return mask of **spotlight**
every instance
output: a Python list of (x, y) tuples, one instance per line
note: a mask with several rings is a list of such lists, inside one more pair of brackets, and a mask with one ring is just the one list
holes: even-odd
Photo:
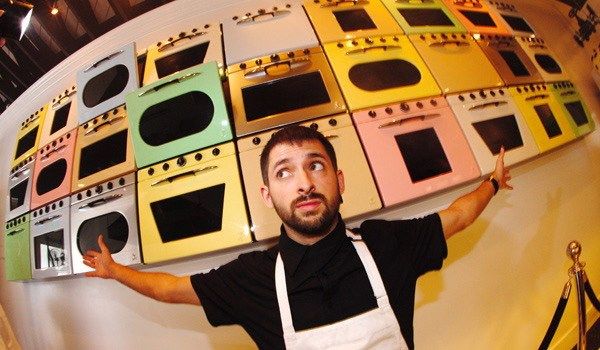
[(0, 37), (10, 38), (11, 39), (20, 40), (29, 24), (32, 15), (33, 5), (25, 1), (13, 0), (0, 0)]
[(57, 4), (55, 1), (51, 9), (50, 13), (53, 15), (54, 15), (58, 14), (59, 10), (57, 6)]

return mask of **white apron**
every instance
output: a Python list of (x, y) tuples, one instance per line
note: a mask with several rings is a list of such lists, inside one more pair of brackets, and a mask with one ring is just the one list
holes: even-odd
[[(399, 325), (390, 304), (380, 275), (373, 259), (364, 242), (360, 241), (352, 241), (354, 246), (366, 271), (371, 286), (377, 301), (378, 308), (363, 313), (334, 323), (296, 332), (293, 326), (288, 296), (283, 262), (279, 253), (278, 255), (275, 268), (275, 278), (276, 290), (283, 330), (286, 349), (408, 349), (405, 341), (401, 334)], [(346, 230), (346, 234), (351, 238), (360, 240), (360, 236)]]

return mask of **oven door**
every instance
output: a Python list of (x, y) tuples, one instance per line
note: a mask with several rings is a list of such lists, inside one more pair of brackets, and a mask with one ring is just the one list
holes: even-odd
[(110, 52), (91, 63), (81, 68), (77, 73), (77, 85), (80, 91), (77, 95), (79, 124), (82, 124), (97, 116), (125, 103), (125, 95), (130, 91), (137, 89), (139, 85), (138, 65), (136, 56), (135, 43), (131, 43), (118, 50)]
[(465, 28), (445, 5), (439, 0), (423, 0), (419, 1), (407, 0), (382, 0), (382, 2), (399, 24), (406, 34), (424, 33), (461, 32), (466, 32)]
[(468, 32), (475, 33), (497, 35), (511, 35), (511, 31), (504, 23), (501, 17), (496, 11), (496, 10), (488, 6), (486, 2), (479, 0), (443, 0), (444, 2), (466, 28)]
[(45, 145), (60, 137), (60, 136), (77, 127), (78, 125), (77, 110), (76, 87), (72, 86), (71, 88), (66, 90), (58, 96), (52, 100), (48, 106), (48, 111), (44, 119), (39, 144), (41, 145)]
[(141, 241), (144, 263), (152, 263), (190, 256), (248, 243), (251, 239), (234, 146), (232, 142), (188, 154), (138, 171), (138, 200)]
[(45, 206), (31, 213), (31, 237), (30, 241), (31, 255), (32, 277), (35, 279), (62, 276), (72, 274), (70, 239), (70, 226), (69, 197), (66, 197)]
[(220, 70), (224, 69), (223, 60), (222, 36), (219, 24), (208, 24), (199, 28), (194, 28), (187, 32), (184, 31), (157, 43), (148, 48), (146, 60), (143, 84), (147, 85), (174, 73), (201, 64), (201, 63), (214, 61), (218, 63)]
[(516, 41), (527, 55), (541, 75), (542, 79), (546, 82), (569, 80), (566, 72), (562, 69), (560, 64), (556, 61), (555, 56), (546, 45), (544, 40), (540, 38), (519, 37)]
[(135, 171), (135, 165), (133, 151), (125, 107), (122, 106), (93, 119), (79, 127), (73, 165), (72, 188), (74, 192), (87, 188), (111, 178)]
[(595, 130), (595, 122), (583, 100), (572, 83), (568, 81), (553, 83), (550, 89), (563, 109), (564, 114), (567, 116), (576, 136), (582, 136)]
[(38, 110), (21, 123), (21, 127), (17, 134), (17, 139), (12, 164), (11, 162), (11, 167), (21, 166), (26, 162), (28, 158), (34, 155), (38, 149), (41, 132), (41, 126), (43, 123), (48, 108), (47, 104)]
[(305, 2), (304, 7), (319, 37), (321, 43), (325, 43), (358, 37), (377, 36), (403, 32), (399, 25), (384, 6), (379, 1), (359, 0), (338, 0), (334, 1), (318, 0)]
[(70, 194), (71, 184), (72, 164), (77, 134), (76, 130), (72, 130), (40, 149), (37, 154), (33, 178), (33, 183), (31, 203), (31, 208), (34, 209)]
[(345, 104), (327, 60), (321, 49), (316, 48), (277, 54), (229, 67), (229, 81), (235, 125), (236, 136), (241, 136), (312, 118), (339, 113), (345, 111)]
[(300, 3), (281, 3), (261, 0), (253, 1), (251, 7), (247, 4), (237, 5), (231, 9), (230, 16), (223, 21), (223, 30), (226, 60), (228, 65), (236, 64), (244, 61), (279, 52), (315, 47), (320, 44)]
[(119, 178), (100, 184), (89, 190), (80, 192), (71, 196), (71, 249), (73, 260), (73, 273), (77, 274), (92, 270), (83, 263), (83, 256), (89, 250), (100, 251), (97, 241), (99, 235), (103, 235), (104, 240), (108, 247), (113, 259), (121, 265), (133, 265), (141, 263), (138, 234), (136, 199), (135, 173), (130, 173)]
[(483, 88), (498, 87), (503, 85), (503, 81), (485, 55), (471, 36), (466, 34), (444, 33), (440, 34), (413, 34), (408, 37), (426, 63), (444, 94), (453, 93)]
[(139, 168), (197, 149), (224, 142), (232, 139), (232, 133), (225, 104), (224, 96), (216, 61), (208, 63), (179, 72), (127, 95), (126, 99), (136, 163)]
[(389, 206), (418, 198), (479, 177), (480, 173), (479, 168), (459, 125), (443, 96), (425, 100), (409, 102), (371, 110), (364, 110), (353, 114), (353, 118), (377, 183), (384, 206)]
[[(338, 166), (343, 172), (347, 190), (342, 195), (344, 202), (339, 209), (342, 217), (346, 219), (377, 210), (382, 206), (367, 162), (350, 118), (347, 114), (342, 114), (304, 123), (303, 125), (317, 129), (327, 137), (334, 147), (336, 151)], [(267, 207), (264, 203), (260, 194), (260, 187), (263, 183), (259, 164), (261, 152), (274, 131), (271, 131), (238, 140), (240, 161), (252, 224), (252, 231), (256, 240), (261, 240), (279, 235), (280, 231), (281, 220), (273, 209)]]
[(6, 223), (5, 228), (4, 246), (5, 268), (5, 278), (10, 281), (27, 280), (32, 278), (31, 270), (30, 257), (30, 214), (28, 213)]
[(504, 145), (505, 153), (504, 163), (507, 167), (533, 157), (539, 154), (539, 150), (522, 116), (513, 100), (503, 88), (498, 90), (483, 90), (451, 95), (446, 97), (468, 141), (483, 174), (491, 173), (495, 169), (496, 159), (500, 151), (500, 147)]
[(419, 98), (427, 96), (437, 95), (441, 93), (437, 84), (421, 58), (406, 36), (400, 35), (382, 37), (364, 38), (334, 43), (324, 44), (325, 51), (330, 61), (345, 98), (351, 111), (369, 107), (387, 104), (403, 100)]
[(523, 17), (516, 9), (515, 5), (505, 3), (497, 1), (493, 1), (489, 3), (495, 7), (506, 26), (511, 31), (510, 35), (517, 36), (534, 37), (536, 36), (535, 32), (533, 28)]
[(34, 170), (35, 159), (32, 155), (24, 165), (12, 169), (9, 176), (8, 189), (6, 208), (6, 219), (7, 221), (29, 212), (30, 208), (32, 181), (33, 172)]
[(545, 84), (537, 85), (517, 86), (508, 88), (509, 91), (521, 112), (539, 148), (542, 153), (566, 143), (574, 139), (575, 135), (571, 126), (560, 104)]

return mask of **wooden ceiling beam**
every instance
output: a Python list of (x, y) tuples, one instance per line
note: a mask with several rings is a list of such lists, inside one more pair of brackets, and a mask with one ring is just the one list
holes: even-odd
[(74, 37), (70, 33), (66, 27), (60, 16), (54, 16), (49, 13), (48, 6), (44, 6), (45, 0), (40, 7), (34, 7), (34, 15), (40, 24), (49, 34), (53, 38), (55, 42), (67, 56), (72, 53), (77, 49)]
[(114, 0), (108, 0), (109, 5), (110, 5), (118, 16), (125, 22), (135, 17), (136, 16), (133, 12), (132, 8), (129, 5), (128, 1)]
[(20, 66), (29, 68), (29, 71), (35, 70), (34, 75), (38, 76), (38, 78), (42, 75), (47, 71), (38, 61), (41, 57), (37, 57), (38, 60), (34, 59), (23, 47), (20, 42), (14, 41), (7, 41), (6, 46), (12, 53), (15, 57)]
[(93, 10), (90, 4), (87, 0), (64, 0), (67, 5), (69, 9), (75, 16), (84, 29), (89, 35), (91, 40), (95, 39), (103, 34), (100, 27)]

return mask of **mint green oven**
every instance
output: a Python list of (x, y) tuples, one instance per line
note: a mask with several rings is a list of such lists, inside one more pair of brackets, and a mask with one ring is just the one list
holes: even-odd
[(5, 226), (5, 269), (6, 279), (10, 281), (27, 280), (32, 278), (30, 259), (30, 214), (28, 213), (7, 222)]

